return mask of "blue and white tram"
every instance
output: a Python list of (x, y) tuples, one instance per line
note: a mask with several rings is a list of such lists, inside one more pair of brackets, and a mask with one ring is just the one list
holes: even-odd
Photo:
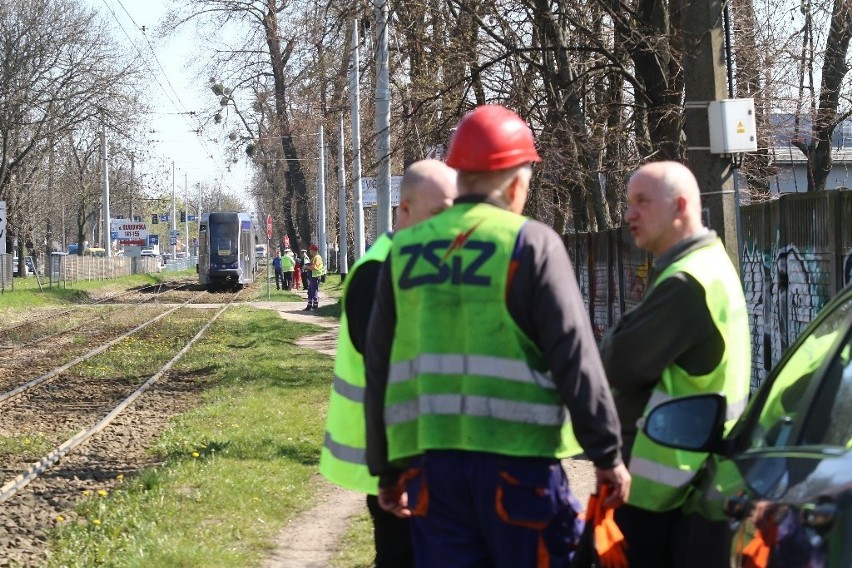
[(238, 288), (254, 282), (256, 265), (255, 252), (256, 239), (254, 225), (249, 215), (244, 212), (210, 212), (203, 214), (199, 228), (199, 242), (198, 271), (200, 284), (208, 289), (231, 287)]

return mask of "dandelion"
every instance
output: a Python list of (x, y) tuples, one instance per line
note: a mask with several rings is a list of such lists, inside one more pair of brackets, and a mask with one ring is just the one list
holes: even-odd
[(91, 495), (92, 493), (92, 491), (90, 490), (85, 490), (81, 493), (85, 496)]
[(32, 441), (28, 438), (27, 438), (23, 440), (24, 445), (29, 445), (31, 442)]
[(108, 491), (101, 489), (102, 490), (98, 490), (98, 495), (101, 496), (106, 496), (108, 493)]
[(61, 523), (65, 521), (65, 519), (62, 515), (58, 515), (56, 518), (56, 521), (59, 523)]
[(116, 477), (117, 480), (119, 481), (123, 480), (124, 476), (123, 474), (118, 474)]
[(92, 523), (97, 526), (101, 524), (101, 521), (98, 519), (94, 519), (93, 518)]
[(191, 454), (193, 458), (198, 458), (200, 456), (199, 452), (195, 451)]

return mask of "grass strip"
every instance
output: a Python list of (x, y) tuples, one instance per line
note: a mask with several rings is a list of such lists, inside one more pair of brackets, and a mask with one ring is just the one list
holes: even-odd
[(333, 359), (295, 345), (298, 336), (320, 330), (314, 326), (284, 321), (272, 312), (239, 307), (228, 311), (220, 322), (176, 367), (176, 371), (201, 377), (209, 384), (199, 407), (173, 421), (154, 449), (163, 465), (124, 481), (108, 495), (93, 495), (78, 507), (79, 521), (59, 523), (53, 542), (51, 566), (256, 566), (269, 553), (274, 534), (291, 518), (312, 504), (313, 485), (321, 448)]

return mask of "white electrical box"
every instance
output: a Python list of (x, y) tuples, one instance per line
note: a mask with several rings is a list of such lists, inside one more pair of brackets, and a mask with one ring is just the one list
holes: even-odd
[(710, 138), (710, 153), (715, 154), (730, 154), (757, 151), (757, 139), (754, 106), (754, 99), (726, 99), (710, 102), (708, 106), (708, 115)]

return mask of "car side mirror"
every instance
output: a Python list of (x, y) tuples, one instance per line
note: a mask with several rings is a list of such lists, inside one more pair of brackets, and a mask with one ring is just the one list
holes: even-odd
[(661, 403), (652, 410), (645, 419), (643, 430), (651, 440), (665, 446), (683, 450), (696, 451), (709, 451), (718, 446), (721, 439), (726, 415), (726, 400), (723, 394), (712, 393), (677, 398)]

